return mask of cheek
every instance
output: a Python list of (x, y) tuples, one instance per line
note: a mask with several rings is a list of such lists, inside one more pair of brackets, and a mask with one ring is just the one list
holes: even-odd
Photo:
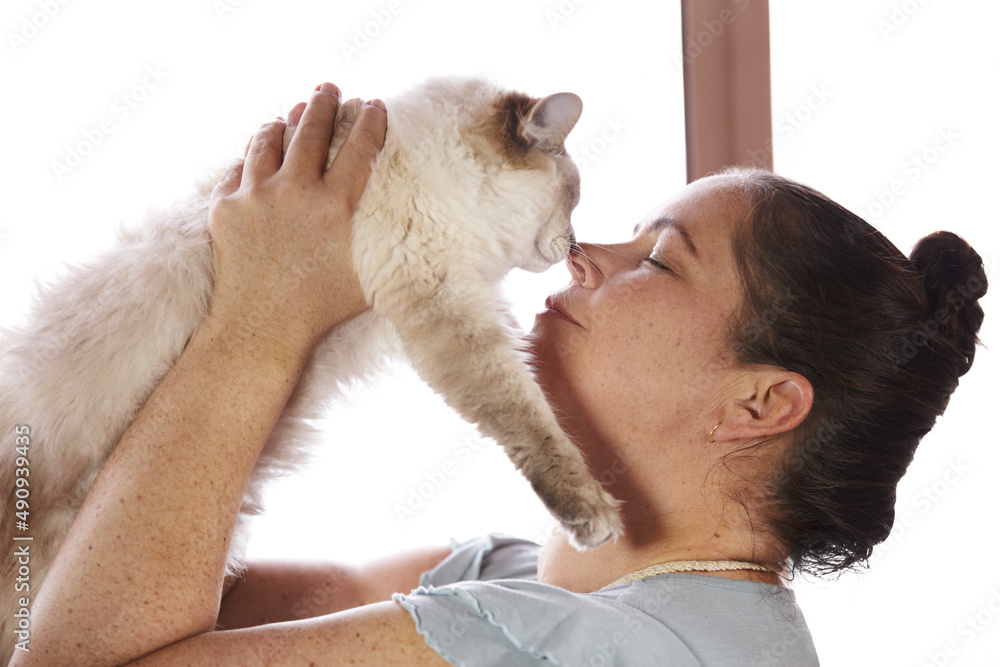
[(664, 391), (676, 391), (679, 383), (689, 383), (717, 352), (719, 339), (719, 322), (692, 308), (690, 303), (658, 302), (647, 298), (638, 300), (630, 310), (622, 307), (609, 311), (604, 319), (605, 326), (595, 328), (587, 344), (583, 361), (598, 377), (596, 382), (621, 385), (625, 390), (640, 394), (647, 392), (660, 394)]
[(621, 396), (632, 394), (640, 396), (652, 393), (658, 393), (675, 381), (678, 370), (676, 356), (672, 353), (681, 347), (680, 335), (674, 331), (667, 332), (649, 322), (640, 322), (608, 331), (588, 349), (587, 364), (596, 376), (594, 380), (597, 386), (612, 388)]

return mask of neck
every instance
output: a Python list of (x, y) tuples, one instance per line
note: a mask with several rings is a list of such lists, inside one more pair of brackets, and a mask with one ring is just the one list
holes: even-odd
[[(663, 534), (656, 539), (635, 540), (634, 535), (649, 535), (648, 531), (632, 531), (627, 526), (625, 535), (617, 542), (605, 544), (582, 553), (573, 548), (562, 533), (555, 534), (544, 546), (539, 562), (538, 581), (583, 594), (596, 591), (629, 574), (660, 563), (678, 561), (717, 561), (730, 560), (761, 563), (772, 568), (774, 564), (755, 559), (746, 547), (746, 541), (734, 534), (726, 535), (723, 528), (717, 528), (707, 540), (702, 536), (688, 535), (686, 540), (675, 531), (672, 539)], [(776, 585), (783, 585), (780, 574), (750, 570), (712, 571), (696, 571), (700, 574), (722, 578), (751, 580)]]
[[(777, 566), (785, 556), (784, 550), (766, 534), (754, 533), (752, 526), (761, 522), (746, 519), (756, 508), (753, 499), (742, 493), (743, 504), (732, 503), (730, 489), (740, 488), (755, 470), (736, 469), (705, 453), (694, 439), (665, 445), (659, 435), (667, 429), (639, 429), (622, 436), (617, 424), (595, 424), (578, 413), (566, 428), (583, 451), (595, 477), (607, 482), (606, 489), (622, 503), (623, 535), (616, 541), (581, 553), (571, 546), (563, 533), (556, 533), (545, 545), (540, 556), (538, 581), (581, 593), (596, 591), (627, 575), (656, 564), (673, 561), (745, 561)], [(782, 573), (739, 570), (700, 573), (721, 578), (747, 579), (782, 586)], [(679, 455), (668, 460), (659, 453), (666, 448)], [(691, 483), (697, 479), (705, 479), (702, 485)], [(576, 403), (564, 397), (562, 404)]]

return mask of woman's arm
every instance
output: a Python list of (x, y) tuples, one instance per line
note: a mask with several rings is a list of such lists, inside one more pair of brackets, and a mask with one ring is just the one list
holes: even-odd
[(199, 331), (146, 404), (105, 465), (75, 519), (32, 610), (31, 653), (15, 652), (15, 664), (111, 665), (123, 663), (188, 636), (214, 628), (230, 537), (246, 484), (258, 454), (297, 379), (298, 367), (265, 355), (255, 343), (217, 326), (205, 326)]
[[(261, 129), (251, 142), (245, 164), (225, 177), (214, 192), (211, 219), (215, 281), (210, 313), (108, 459), (71, 526), (33, 608), (31, 653), (16, 652), (12, 664), (112, 665), (124, 663), (181, 640), (212, 630), (218, 615), (224, 568), (234, 523), (251, 470), (315, 343), (333, 326), (366, 308), (349, 257), (350, 220), (367, 178), (370, 163), (384, 140), (385, 111), (366, 105), (330, 172), (321, 173), (340, 93), (334, 88), (313, 95), (283, 164), (280, 150), (284, 123), (272, 123)], [(303, 278), (287, 279), (303, 259), (313, 256), (320, 247), (326, 261)]]
[(388, 600), (397, 592), (408, 593), (419, 585), (419, 577), (425, 571), (433, 568), (452, 552), (450, 547), (429, 547), (357, 567), (326, 563), (251, 562), (246, 572), (223, 597), (217, 625), (220, 630), (239, 629), (286, 621), (302, 620)]
[[(214, 667), (236, 667), (309, 665), (315, 667), (351, 665), (355, 667), (448, 667), (449, 663), (432, 650), (417, 631), (409, 614), (394, 602), (383, 602), (309, 620), (273, 624), (245, 629), (200, 634), (163, 649), (130, 664), (136, 667), (176, 667), (180, 665), (210, 665)], [(462, 633), (460, 620), (456, 636)]]

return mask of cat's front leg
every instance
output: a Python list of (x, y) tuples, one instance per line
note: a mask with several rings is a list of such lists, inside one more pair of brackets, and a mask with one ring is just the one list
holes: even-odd
[(422, 301), (419, 306), (391, 315), (405, 350), (418, 373), (465, 419), (475, 424), (483, 434), (497, 441), (549, 510), (560, 521), (576, 548), (591, 548), (618, 537), (622, 530), (617, 501), (592, 477), (581, 453), (561, 429), (541, 390), (529, 373), (522, 353), (516, 350), (516, 333), (501, 321), (496, 312), (482, 304), (492, 305), (493, 300), (460, 296), (441, 288), (429, 299)]

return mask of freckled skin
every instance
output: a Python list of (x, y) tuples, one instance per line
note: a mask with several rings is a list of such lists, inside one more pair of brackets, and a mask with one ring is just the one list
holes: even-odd
[[(569, 313), (583, 326), (577, 327), (549, 318), (538, 318), (530, 339), (550, 396), (575, 423), (586, 424), (600, 446), (588, 445), (588, 456), (607, 458), (607, 450), (618, 456), (627, 441), (684, 428), (689, 436), (693, 425), (677, 421), (697, 411), (731, 358), (723, 349), (722, 326), (737, 304), (737, 278), (728, 246), (729, 238), (725, 203), (713, 197), (715, 190), (702, 185), (701, 192), (689, 188), (682, 197), (651, 212), (650, 220), (667, 211), (685, 222), (699, 241), (698, 248), (704, 266), (689, 260), (675, 231), (667, 229), (653, 235), (641, 232), (628, 242), (611, 245), (584, 245), (584, 254), (568, 261), (573, 282), (559, 294)], [(643, 262), (655, 250), (670, 273)]]
[[(763, 554), (778, 561), (777, 546), (761, 534), (752, 534), (744, 509), (730, 499), (735, 490), (755, 492), (745, 479), (756, 479), (757, 467), (729, 470), (719, 464), (722, 456), (767, 430), (779, 435), (805, 416), (812, 396), (806, 381), (778, 369), (742, 366), (728, 349), (724, 336), (726, 323), (740, 303), (740, 285), (730, 246), (731, 230), (748, 212), (732, 176), (699, 180), (650, 213), (637, 227), (631, 239), (619, 244), (586, 244), (567, 260), (572, 282), (549, 299), (568, 318), (548, 311), (539, 315), (527, 340), (535, 357), (538, 378), (568, 433), (585, 454), (593, 476), (610, 482), (606, 488), (624, 504), (625, 537), (580, 555), (556, 539), (547, 544), (541, 558), (540, 579), (578, 591), (594, 590), (625, 574), (664, 560), (703, 559), (751, 560)], [(715, 424), (722, 424), (711, 445), (707, 440)], [(756, 574), (741, 572), (721, 576), (757, 578)], [(653, 224), (666, 217), (681, 224)]]

